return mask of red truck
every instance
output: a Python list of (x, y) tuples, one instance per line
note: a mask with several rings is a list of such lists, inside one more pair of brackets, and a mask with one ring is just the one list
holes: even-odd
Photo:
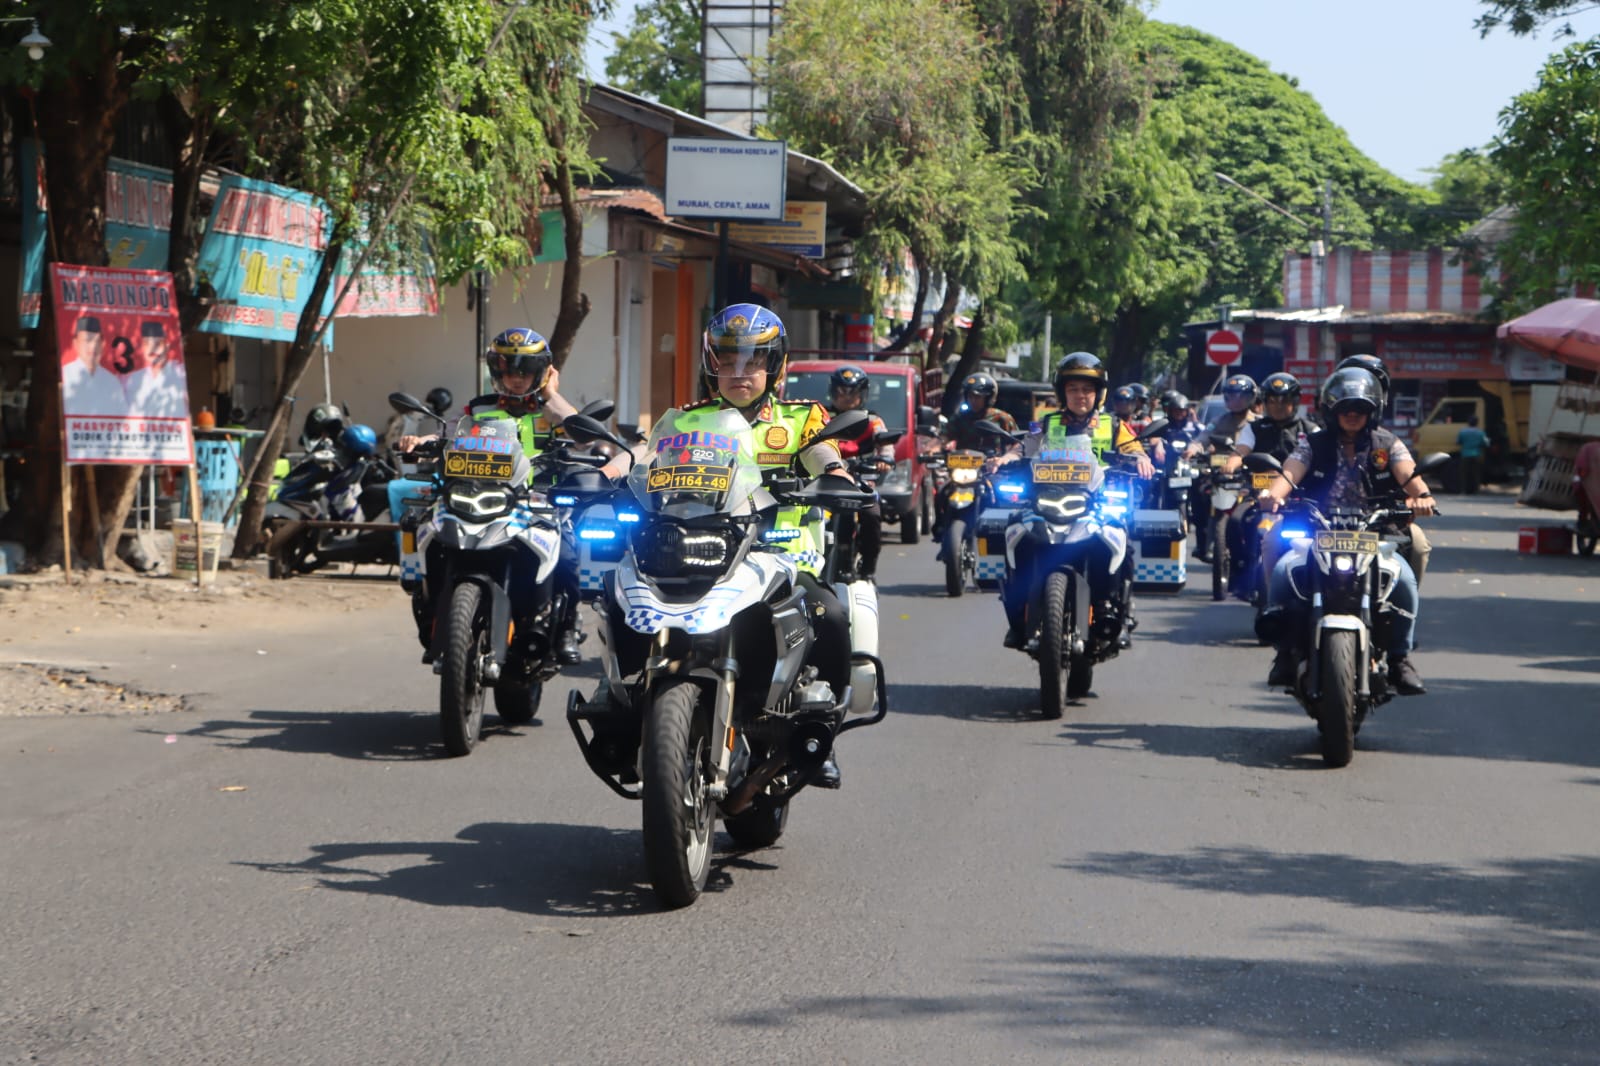
[(787, 400), (812, 400), (828, 406), (830, 375), (841, 366), (856, 366), (872, 379), (865, 407), (883, 420), (889, 432), (903, 434), (895, 446), (895, 466), (878, 485), (885, 524), (899, 524), (902, 544), (914, 544), (931, 529), (933, 501), (932, 475), (924, 464), (916, 429), (918, 425), (931, 426), (936, 416), (926, 403), (920, 370), (908, 364), (845, 359), (790, 359), (782, 395)]

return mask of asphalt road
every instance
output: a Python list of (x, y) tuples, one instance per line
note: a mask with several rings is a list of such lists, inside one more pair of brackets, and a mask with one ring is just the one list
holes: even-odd
[(491, 734), (469, 759), (443, 758), (434, 717), (433, 677), (417, 663), (404, 606), (261, 637), (128, 660), (122, 672), (153, 684), (177, 667), (207, 672), (199, 710), (161, 718), (0, 719), (0, 1063), (1165, 1062), (1600, 1062), (1600, 559), (1519, 557), (1516, 526), (1560, 517), (1516, 511), (1505, 498), (1445, 499), (1419, 629), (1428, 696), (1390, 703), (1366, 726), (1350, 768), (1323, 770), (1311, 720), (1262, 684), (1269, 658), (1250, 638), (1247, 607), (1209, 602), (1203, 566), (1185, 595), (1144, 599), (1136, 646), (1097, 672), (1096, 693), (1058, 722), (1039, 721), (1033, 663), (1000, 647), (1001, 611), (991, 595), (945, 599), (929, 545), (887, 549), (882, 589), (893, 715), (842, 743), (843, 791), (802, 793), (778, 848), (717, 856), (710, 892), (692, 909), (660, 912), (644, 879), (637, 810), (588, 775), (550, 692), (543, 725)]

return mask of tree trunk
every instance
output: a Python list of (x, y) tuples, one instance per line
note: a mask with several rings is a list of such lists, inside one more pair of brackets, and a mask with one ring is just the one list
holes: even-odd
[(912, 255), (914, 268), (917, 272), (917, 281), (911, 315), (909, 319), (878, 356), (881, 358), (891, 352), (902, 351), (917, 335), (929, 292), (929, 281), (930, 269), (925, 256), (919, 251), (913, 248)]
[[(114, 140), (114, 132), (130, 97), (133, 74), (119, 67), (120, 55), (116, 28), (102, 30), (100, 52), (71, 71), (72, 76), (46, 82), (35, 98), (39, 138), (45, 161), (45, 187), (48, 201), (46, 261), (102, 267), (108, 263), (104, 232), (106, 170)], [(62, 433), (59, 357), (47, 266), (40, 328), (34, 332), (33, 371), (27, 414), (29, 433), (22, 499), (29, 515), (25, 543), (34, 566), (46, 566), (62, 561), (61, 491)], [(107, 466), (96, 476), (102, 528), (108, 535), (122, 528), (142, 467)], [(102, 548), (93, 535), (81, 476), (73, 500), (83, 519), (73, 523), (74, 554), (97, 566)]]
[(232, 557), (241, 560), (255, 555), (262, 547), (262, 527), (271, 474), (282, 451), (295, 395), (316, 351), (316, 342), (322, 334), (320, 312), (342, 256), (343, 242), (337, 234), (328, 245), (298, 324), (296, 336), (287, 358), (273, 417), (245, 476), (244, 489), (246, 494), (236, 533)]
[[(959, 382), (975, 371), (982, 357), (984, 338), (986, 328), (985, 305), (981, 305), (974, 313), (973, 323), (967, 334), (961, 355), (950, 377), (950, 381)], [(945, 396), (946, 414), (952, 414), (960, 401), (960, 390), (947, 388)], [(955, 398), (955, 404), (950, 401), (953, 393)]]
[(570, 161), (565, 145), (565, 132), (557, 123), (549, 127), (548, 134), (557, 156), (553, 177), (563, 219), (564, 256), (558, 317), (550, 339), (554, 365), (559, 371), (570, 356), (577, 332), (591, 309), (591, 303), (587, 295), (581, 291), (583, 218), (581, 207), (578, 203)]
[[(942, 370), (948, 354), (945, 349), (948, 339), (945, 335), (948, 324), (953, 317), (960, 294), (960, 287), (948, 275), (945, 279), (946, 289), (943, 299), (933, 318), (925, 368)], [(946, 415), (953, 414), (960, 398), (959, 389), (950, 388), (951, 383), (960, 379), (946, 379), (945, 386), (943, 408)]]
[(1141, 381), (1143, 306), (1135, 302), (1119, 308), (1112, 322), (1111, 342), (1106, 361), (1107, 373), (1113, 381)]
[[(168, 267), (174, 278), (182, 336), (187, 337), (199, 324), (207, 309), (198, 294), (197, 264), (202, 239), (199, 190), (205, 150), (210, 138), (210, 119), (208, 114), (192, 114), (174, 95), (168, 94), (161, 99), (160, 113), (175, 162), (173, 170), (173, 196)], [(212, 295), (208, 282), (205, 295)], [(218, 411), (219, 416), (226, 417), (227, 413)]]

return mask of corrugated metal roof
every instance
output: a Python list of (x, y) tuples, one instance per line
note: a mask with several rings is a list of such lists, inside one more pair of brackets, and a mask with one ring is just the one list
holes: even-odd
[[(1284, 323), (1298, 325), (1462, 325), (1466, 324), (1492, 326), (1493, 321), (1472, 313), (1437, 311), (1404, 311), (1382, 312), (1355, 310), (1336, 306), (1298, 310), (1244, 309), (1230, 312), (1233, 322), (1251, 321)], [(1214, 328), (1220, 324), (1218, 318), (1185, 323), (1184, 329)]]

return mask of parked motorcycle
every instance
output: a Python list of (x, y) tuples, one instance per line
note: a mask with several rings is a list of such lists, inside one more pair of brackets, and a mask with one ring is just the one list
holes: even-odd
[[(649, 459), (633, 467), (628, 480), (641, 516), (608, 589), (601, 628), (606, 678), (592, 704), (571, 692), (567, 717), (587, 764), (615, 793), (642, 803), (643, 845), (651, 882), (662, 903), (674, 907), (694, 903), (708, 879), (716, 820), (742, 846), (769, 846), (784, 833), (791, 799), (814, 778), (842, 732), (882, 720), (888, 708), (883, 666), (874, 651), (860, 647), (866, 629), (853, 626), (852, 682), (837, 694), (805, 664), (815, 639), (795, 559), (784, 546), (802, 530), (775, 527), (762, 516), (778, 502), (764, 487), (749, 424), (734, 411), (674, 412), (656, 424), (647, 445)], [(825, 476), (800, 489), (773, 478), (778, 497), (787, 505), (826, 508), (836, 515), (871, 504), (873, 497), (845, 479)], [(875, 593), (869, 581), (839, 587), (853, 623), (875, 613)], [(850, 411), (831, 420), (816, 439), (845, 438), (861, 430), (865, 416)]]
[[(399, 475), (395, 467), (376, 450), (375, 437), (369, 427), (355, 425), (344, 429), (337, 441), (321, 438), (291, 469), (264, 510), (264, 530), (270, 577), (283, 579), (340, 563), (397, 564), (399, 556), (389, 515), (388, 484)], [(326, 523), (348, 523), (355, 527), (331, 527)]]
[(469, 755), (481, 737), (486, 690), (492, 688), (496, 713), (508, 724), (524, 724), (536, 716), (544, 683), (560, 670), (551, 645), (569, 605), (553, 578), (562, 549), (562, 516), (547, 486), (573, 467), (598, 467), (605, 458), (576, 455), (570, 441), (559, 441), (531, 460), (523, 451), (515, 420), (462, 418), (452, 429), (407, 393), (392, 393), (388, 399), (396, 409), (434, 416), (444, 434), (409, 454), (433, 461), (422, 464), (436, 484), (431, 508), (413, 530), (421, 570), (411, 582), (413, 615), (426, 651), (423, 658), (440, 678), (440, 721), (445, 746), (452, 756)]
[[(1280, 535), (1306, 556), (1306, 632), (1296, 644), (1304, 650), (1292, 694), (1318, 725), (1324, 763), (1334, 768), (1346, 766), (1353, 756), (1354, 739), (1369, 714), (1395, 696), (1388, 679), (1388, 636), (1395, 614), (1389, 600), (1399, 573), (1399, 544), (1382, 531), (1387, 527), (1407, 530), (1413, 514), (1396, 487), (1396, 494), (1372, 499), (1361, 509), (1332, 508), (1325, 513), (1309, 500), (1285, 501)], [(1244, 460), (1251, 471), (1276, 472), (1282, 467), (1271, 455), (1253, 453)], [(1450, 460), (1446, 453), (1435, 453), (1418, 462), (1413, 478), (1442, 467)]]

